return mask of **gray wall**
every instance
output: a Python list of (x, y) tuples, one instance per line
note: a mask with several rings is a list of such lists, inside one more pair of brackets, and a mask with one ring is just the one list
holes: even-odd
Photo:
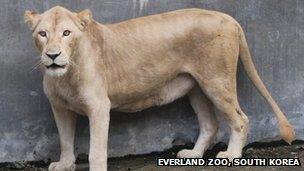
[[(295, 126), (298, 139), (304, 139), (304, 105), (304, 77), (304, 62), (303, 58), (304, 50), (304, 0), (292, 0), (288, 1), (280, 0), (188, 0), (117, 0), (113, 1), (107, 0), (93, 0), (89, 1), (81, 0), (72, 1), (62, 0), (43, 1), (39, 0), (1, 0), (0, 5), (0, 121), (0, 162), (6, 162), (28, 160), (38, 160), (52, 158), (58, 158), (59, 149), (57, 132), (48, 102), (42, 91), (41, 81), (42, 77), (38, 70), (31, 70), (39, 58), (31, 37), (31, 33), (23, 22), (23, 14), (26, 9), (32, 9), (42, 12), (56, 5), (61, 5), (77, 11), (87, 8), (91, 9), (96, 20), (105, 23), (116, 22), (136, 17), (184, 8), (196, 7), (221, 11), (229, 14), (237, 19), (245, 30), (255, 64), (263, 80), (290, 120)], [(139, 154), (171, 148), (173, 139), (181, 139), (186, 142), (195, 140), (198, 132), (197, 122), (188, 101), (184, 98), (164, 107), (154, 108), (135, 114), (112, 113), (110, 130), (109, 151), (109, 156), (122, 156), (128, 154)], [(239, 101), (251, 120), (249, 142), (271, 140), (278, 136), (277, 122), (270, 108), (249, 81), (240, 65), (238, 75)], [(88, 122), (86, 118), (81, 118), (78, 124), (76, 153), (88, 153)], [(222, 131), (218, 134), (217, 140), (227, 141), (228, 132)]]

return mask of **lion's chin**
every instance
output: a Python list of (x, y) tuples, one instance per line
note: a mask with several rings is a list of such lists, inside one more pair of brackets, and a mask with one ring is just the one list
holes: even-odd
[(63, 67), (65, 68), (54, 68), (56, 69), (52, 68), (46, 68), (45, 73), (47, 75), (53, 77), (59, 77), (64, 75), (67, 71), (67, 67)]

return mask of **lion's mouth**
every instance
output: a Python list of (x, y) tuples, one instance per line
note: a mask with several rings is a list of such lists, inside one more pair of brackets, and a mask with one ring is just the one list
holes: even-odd
[(67, 66), (65, 65), (59, 65), (54, 63), (48, 66), (45, 67), (48, 69), (63, 69)]

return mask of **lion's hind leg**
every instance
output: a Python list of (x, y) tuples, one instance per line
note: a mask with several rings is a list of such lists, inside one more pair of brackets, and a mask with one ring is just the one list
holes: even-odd
[(193, 149), (184, 149), (180, 151), (177, 155), (177, 157), (182, 158), (201, 158), (206, 150), (207, 150), (210, 144), (213, 140), (215, 135), (216, 135), (218, 129), (218, 125), (216, 117), (213, 110), (213, 106), (209, 99), (203, 93), (197, 85), (194, 89), (189, 92), (189, 99), (192, 106), (197, 116), (198, 121), (200, 130), (198, 138)]
[(246, 143), (249, 124), (249, 121), (247, 117), (241, 109), (238, 102), (237, 97), (236, 88), (236, 83), (235, 79), (227, 77), (220, 77), (205, 81), (198, 81), (200, 85), (206, 94), (210, 99), (218, 110), (223, 113), (224, 117), (228, 120), (231, 131), (231, 134), (229, 142), (227, 151), (221, 152), (216, 156), (219, 158), (228, 158), (230, 161), (234, 158), (238, 158), (242, 156), (242, 149)]

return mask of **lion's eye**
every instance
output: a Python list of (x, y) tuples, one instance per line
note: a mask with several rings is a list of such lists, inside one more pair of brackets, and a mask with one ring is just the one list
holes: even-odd
[(48, 34), (44, 31), (39, 31), (38, 34), (43, 37), (46, 37), (47, 35)]
[(63, 32), (63, 36), (69, 36), (71, 32), (72, 31), (66, 30)]

